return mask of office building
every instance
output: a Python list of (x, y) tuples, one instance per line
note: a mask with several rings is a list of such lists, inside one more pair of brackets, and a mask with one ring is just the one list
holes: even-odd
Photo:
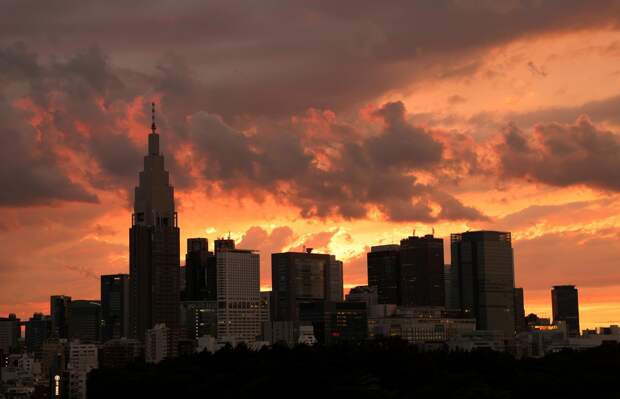
[(50, 311), (52, 323), (52, 331), (51, 336), (56, 338), (67, 339), (69, 338), (69, 331), (70, 309), (71, 297), (62, 295), (55, 295), (50, 297)]
[(456, 273), (456, 284), (453, 288), (456, 292), (459, 307), (466, 318), (476, 318), (477, 330), (489, 330), (502, 332), (506, 338), (514, 337), (515, 327), (514, 304), (514, 277), (513, 252), (510, 233), (506, 232), (484, 231), (476, 231), (451, 235), (452, 273)]
[(177, 340), (173, 339), (173, 331), (164, 324), (158, 324), (151, 329), (147, 330), (145, 338), (145, 361), (148, 363), (158, 363), (167, 358), (171, 358), (176, 356), (176, 351), (175, 349)]
[(254, 250), (231, 249), (220, 248), (216, 253), (217, 269), (217, 339), (219, 343), (227, 343), (236, 344), (240, 342), (250, 343), (255, 342), (261, 332), (259, 307), (260, 303), (260, 277), (259, 254)]
[(9, 317), (3, 318), (5, 317), (0, 317), (0, 352), (7, 354), (17, 349), (19, 345), (19, 341), (21, 337), (20, 319), (17, 318), (15, 314), (9, 314)]
[(378, 304), (377, 286), (357, 286), (352, 288), (349, 292), (346, 297), (346, 302), (361, 302), (365, 303), (368, 309)]
[(69, 377), (69, 388), (70, 398), (74, 399), (86, 399), (86, 388), (87, 376), (90, 371), (98, 367), (98, 349), (96, 345), (92, 344), (84, 344), (76, 341), (69, 344), (69, 360), (67, 368)]
[(206, 335), (215, 337), (217, 334), (217, 301), (187, 301), (181, 301), (180, 310), (180, 316), (181, 326), (185, 328), (187, 338), (197, 341), (201, 337)]
[(524, 299), (524, 292), (523, 288), (514, 288), (514, 305), (515, 313), (514, 311), (515, 321), (515, 329), (517, 333), (522, 332), (527, 330), (527, 325), (525, 316)]
[(107, 341), (101, 346), (99, 363), (101, 368), (114, 368), (118, 369), (127, 367), (128, 365), (144, 355), (144, 348), (140, 341), (133, 339), (121, 338)]
[(82, 344), (91, 343), (96, 343), (100, 341), (101, 323), (102, 323), (101, 314), (101, 306), (98, 301), (80, 300), (73, 300), (70, 305), (70, 311), (71, 317), (69, 325), (69, 329), (71, 340), (79, 340)]
[(129, 335), (129, 274), (117, 274), (113, 275), (101, 275), (101, 302), (102, 324), (102, 342), (112, 339), (118, 339)]
[(432, 235), (426, 235), (422, 237), (412, 236), (401, 240), (399, 256), (400, 264), (400, 278), (399, 287), (400, 299), (399, 303), (403, 306), (445, 306), (445, 285), (443, 272), (444, 266), (443, 240)]
[(299, 316), (301, 325), (312, 325), (315, 338), (319, 343), (327, 345), (334, 344), (341, 341), (360, 341), (366, 339), (368, 335), (368, 324), (366, 304), (361, 302), (346, 302), (317, 301), (313, 302), (303, 302), (299, 304)]
[(208, 240), (205, 238), (191, 238), (187, 240), (187, 251), (185, 265), (185, 295), (184, 299), (192, 301), (201, 300), (216, 300), (216, 262), (214, 254), (208, 250)]
[(49, 338), (52, 332), (52, 322), (50, 316), (45, 316), (41, 313), (34, 313), (32, 317), (25, 323), (25, 341), (28, 352), (35, 353), (40, 353), (44, 341)]
[(342, 264), (329, 254), (321, 254), (313, 253), (310, 248), (305, 252), (272, 253), (272, 320), (277, 321), (299, 320), (299, 304), (307, 302), (326, 301), (338, 302), (342, 300), (343, 283), (342, 278)]
[(386, 245), (373, 246), (367, 256), (368, 286), (377, 286), (378, 304), (400, 304), (400, 299), (399, 290), (400, 270), (399, 259), (400, 249), (399, 245), (392, 244)]
[(153, 107), (153, 121), (148, 139), (148, 152), (144, 159), (144, 170), (139, 173), (139, 184), (135, 189), (132, 225), (129, 232), (130, 252), (130, 327), (129, 336), (144, 341), (146, 331), (159, 324), (163, 324), (172, 329), (178, 328), (179, 322), (180, 281), (179, 231), (174, 200), (174, 190), (169, 181), (169, 175), (164, 166), (164, 156), (160, 153), (159, 138), (154, 121), (154, 104)]
[(335, 255), (330, 255), (330, 260), (328, 274), (328, 290), (327, 297), (331, 301), (338, 302), (342, 302), (344, 295), (343, 272), (343, 262), (336, 259)]
[(561, 321), (566, 322), (568, 335), (571, 337), (575, 337), (580, 335), (579, 315), (578, 296), (578, 291), (574, 285), (559, 285), (553, 287), (551, 292), (552, 302), (552, 307), (553, 323), (555, 324)]

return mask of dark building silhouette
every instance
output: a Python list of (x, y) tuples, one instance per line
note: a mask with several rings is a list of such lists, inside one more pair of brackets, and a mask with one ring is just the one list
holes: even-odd
[(159, 149), (159, 136), (156, 132), (156, 127), (153, 120), (152, 131), (148, 137), (148, 153), (144, 158), (144, 169), (139, 175), (139, 185), (135, 188), (134, 211), (132, 218), (132, 226), (129, 231), (130, 251), (130, 337), (144, 341), (146, 331), (158, 324), (164, 324), (171, 329), (178, 328), (179, 320), (180, 280), (179, 243), (179, 231), (174, 201), (174, 189), (169, 183), (169, 175), (164, 166), (164, 158)]
[(214, 241), (214, 252), (218, 252), (224, 250), (234, 250), (235, 248), (235, 243), (233, 239), (229, 238), (219, 238)]
[(477, 231), (451, 235), (452, 273), (455, 273), (456, 286), (451, 287), (456, 290), (459, 307), (465, 316), (475, 318), (477, 323), (477, 329), (484, 330), (502, 331), (506, 337), (513, 337), (515, 330), (514, 301), (514, 277), (513, 254), (511, 243), (511, 236), (509, 232)]
[(69, 329), (71, 340), (77, 339), (82, 343), (96, 343), (100, 341), (101, 325), (102, 321), (101, 314), (101, 305), (98, 301), (82, 300), (74, 300), (70, 305), (71, 319), (70, 317)]
[(21, 325), (20, 320), (15, 314), (11, 313), (8, 317), (0, 317), (0, 350), (6, 354), (18, 349), (21, 336)]
[(129, 335), (129, 274), (116, 274), (112, 275), (101, 275), (101, 301), (102, 323), (102, 342), (112, 339), (118, 339)]
[(185, 300), (195, 301), (206, 300), (215, 300), (217, 295), (216, 286), (216, 270), (217, 268), (215, 255), (208, 250), (208, 240), (205, 238), (191, 238), (187, 240), (187, 249), (185, 269)]
[(51, 337), (58, 338), (69, 339), (69, 329), (70, 311), (71, 297), (62, 295), (55, 295), (50, 297), (50, 310), (52, 325)]
[(445, 306), (444, 265), (443, 240), (432, 235), (426, 235), (422, 237), (411, 236), (402, 240), (400, 246), (400, 280), (399, 285), (400, 299), (399, 303), (403, 306)]
[(314, 333), (315, 337), (319, 343), (328, 345), (343, 341), (360, 341), (366, 339), (368, 334), (367, 309), (365, 302), (346, 302), (317, 301), (313, 302), (303, 302), (299, 304), (299, 319), (302, 324), (311, 324), (314, 329)]
[(580, 336), (579, 314), (578, 297), (578, 291), (574, 285), (560, 285), (558, 286), (553, 286), (551, 293), (552, 301), (552, 308), (553, 322), (554, 324), (560, 321), (566, 322), (568, 334), (572, 337)]
[(367, 253), (367, 261), (368, 285), (377, 287), (378, 304), (400, 304), (399, 286), (400, 274), (400, 268), (399, 259), (400, 249), (399, 245), (391, 244), (393, 245), (383, 245), (371, 247), (371, 252)]
[(25, 323), (25, 341), (28, 352), (40, 353), (44, 341), (49, 338), (52, 333), (52, 321), (50, 316), (45, 316), (41, 313), (34, 313), (32, 317), (27, 321)]
[(126, 367), (137, 359), (144, 356), (144, 348), (139, 340), (122, 338), (120, 339), (113, 339), (108, 341), (103, 344), (100, 350), (99, 366), (103, 369), (117, 369)]
[(524, 298), (524, 292), (523, 288), (514, 288), (514, 306), (515, 310), (514, 314), (515, 318), (515, 328), (516, 332), (522, 332), (527, 330), (527, 325), (525, 317)]
[(292, 252), (272, 254), (272, 321), (294, 321), (299, 319), (299, 303), (325, 301), (342, 301), (342, 289), (337, 289), (343, 285), (341, 264), (337, 264), (335, 258), (328, 254), (315, 254), (310, 249), (306, 252)]

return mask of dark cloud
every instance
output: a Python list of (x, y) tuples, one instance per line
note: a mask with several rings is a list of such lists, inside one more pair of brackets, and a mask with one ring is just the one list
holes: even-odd
[[(167, 0), (122, 2), (111, 1), (100, 4), (90, 1), (61, 0), (48, 4), (30, 0), (5, 2), (0, 23), (0, 36), (5, 43), (21, 40), (27, 42), (43, 53), (58, 52), (71, 53), (86, 46), (97, 45), (109, 52), (120, 65), (144, 72), (150, 72), (163, 53), (174, 53), (194, 70), (198, 86), (187, 87), (202, 94), (191, 99), (207, 104), (203, 108), (229, 119), (239, 114), (286, 115), (301, 112), (310, 106), (339, 110), (355, 108), (390, 90), (399, 89), (409, 82), (430, 77), (442, 79), (460, 79), (478, 71), (481, 51), (521, 37), (582, 29), (618, 26), (619, 5), (613, 0), (599, 0), (584, 2), (579, 0), (465, 1), (458, 0), (412, 1), (403, 0), (380, 4), (372, 0), (352, 1), (265, 1), (241, 4), (225, 0), (181, 4)], [(182, 80), (166, 84), (183, 84)]]
[(620, 189), (620, 136), (611, 132), (598, 129), (587, 117), (581, 116), (572, 124), (562, 124), (556, 123), (535, 125), (531, 135), (527, 135), (513, 125), (507, 128), (503, 136), (503, 141), (497, 148), (503, 174), (508, 177), (525, 178), (556, 186), (585, 185), (596, 188), (616, 191)]
[(67, 177), (67, 171), (62, 168), (60, 158), (47, 148), (44, 140), (39, 139), (37, 132), (24, 120), (29, 118), (28, 113), (19, 111), (9, 106), (4, 100), (0, 99), (0, 157), (3, 161), (3, 165), (0, 169), (0, 206), (42, 205), (58, 201), (98, 202), (97, 197)]
[[(201, 163), (204, 177), (228, 190), (259, 198), (266, 193), (271, 194), (281, 201), (299, 208), (303, 217), (318, 217), (339, 216), (349, 219), (364, 218), (373, 206), (379, 208), (389, 219), (397, 221), (431, 221), (445, 219), (484, 219), (481, 213), (460, 203), (457, 199), (427, 184), (420, 184), (412, 173), (416, 171), (433, 172), (442, 167), (443, 145), (432, 137), (431, 133), (406, 121), (404, 104), (399, 102), (386, 104), (373, 114), (384, 122), (376, 134), (365, 136), (336, 126), (329, 139), (317, 146), (311, 143), (308, 148), (308, 126), (270, 125), (259, 126), (257, 133), (247, 134), (230, 127), (219, 117), (203, 112), (197, 113), (190, 118), (191, 141), (196, 155), (203, 158)], [(313, 150), (319, 148), (328, 166), (319, 166)], [(434, 214), (432, 203), (442, 208), (438, 214)]]

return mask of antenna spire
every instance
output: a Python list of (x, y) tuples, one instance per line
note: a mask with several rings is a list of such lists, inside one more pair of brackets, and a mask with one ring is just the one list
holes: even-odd
[(152, 133), (155, 134), (157, 128), (155, 122), (155, 102), (152, 102), (152, 126), (151, 124)]

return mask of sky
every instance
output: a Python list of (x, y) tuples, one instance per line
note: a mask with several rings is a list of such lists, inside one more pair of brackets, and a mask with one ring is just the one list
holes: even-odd
[(578, 286), (582, 328), (620, 323), (620, 0), (416, 0), (381, 2), (371, 0), (313, 1), (76, 1), (4, 0), (0, 26), (0, 315), (12, 312), (25, 319), (35, 311), (48, 312), (51, 294), (63, 294), (82, 299), (99, 298), (99, 275), (128, 272), (128, 240), (133, 194), (149, 134), (151, 101), (157, 102), (157, 126), (176, 197), (183, 255), (186, 238), (232, 236), (240, 247), (261, 251), (261, 288), (270, 288), (270, 253), (311, 247), (344, 260), (345, 288), (366, 284), (366, 254), (370, 246), (395, 242), (414, 233), (445, 237), (446, 264), (449, 260), (449, 234), (485, 228), (512, 232), (516, 286), (524, 287), (526, 311), (550, 317), (550, 286), (570, 283)]

